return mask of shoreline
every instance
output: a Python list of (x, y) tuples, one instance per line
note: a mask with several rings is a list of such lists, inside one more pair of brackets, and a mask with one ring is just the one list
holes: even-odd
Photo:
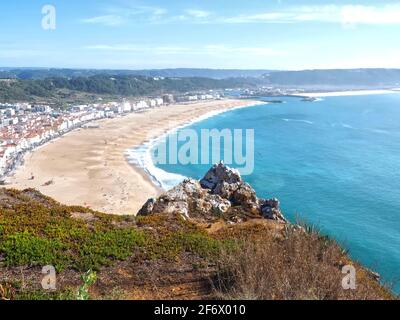
[(400, 93), (400, 89), (396, 88), (392, 88), (394, 89), (390, 89), (368, 90), (351, 90), (343, 91), (321, 92), (312, 92), (296, 93), (295, 96), (302, 97), (308, 97), (312, 98), (325, 97), (348, 96), (357, 96), (366, 95), (385, 94), (389, 94)]
[[(178, 104), (149, 110), (142, 113), (134, 113), (118, 118), (93, 121), (100, 127), (87, 129), (80, 128), (49, 142), (25, 155), (24, 164), (16, 169), (13, 175), (7, 178), (8, 185), (4, 187), (19, 189), (34, 188), (62, 203), (69, 205), (79, 205), (110, 214), (135, 215), (148, 198), (155, 197), (161, 194), (163, 190), (155, 184), (144, 168), (133, 164), (128, 158), (128, 151), (160, 138), (179, 128), (212, 116), (237, 108), (248, 107), (263, 103), (258, 101), (231, 99), (225, 99), (185, 104)], [(28, 180), (33, 174), (34, 180)]]
[(255, 106), (261, 104), (269, 104), (266, 102), (262, 102), (249, 100), (249, 104), (242, 105), (230, 108), (223, 109), (216, 111), (211, 111), (196, 118), (192, 119), (185, 123), (169, 130), (158, 136), (138, 146), (132, 147), (125, 152), (128, 162), (133, 166), (141, 168), (153, 184), (161, 190), (166, 191), (182, 182), (186, 177), (182, 175), (168, 172), (155, 166), (151, 156), (151, 151), (153, 147), (157, 145), (168, 136), (180, 130), (207, 119), (233, 110)]

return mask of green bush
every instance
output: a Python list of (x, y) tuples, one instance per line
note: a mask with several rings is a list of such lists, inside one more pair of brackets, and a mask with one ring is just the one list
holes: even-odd
[(9, 266), (14, 265), (19, 265), (42, 266), (55, 263), (58, 270), (62, 270), (68, 262), (68, 257), (63, 253), (66, 248), (60, 241), (52, 239), (47, 239), (34, 236), (26, 232), (22, 233), (17, 233), (11, 236), (7, 236), (0, 246), (0, 252), (2, 252), (4, 256), (4, 263)]
[[(8, 266), (36, 266), (53, 265), (58, 272), (66, 268), (72, 268), (82, 271), (92, 269), (97, 270), (102, 266), (108, 265), (116, 260), (122, 260), (132, 255), (136, 248), (144, 245), (146, 238), (145, 233), (138, 230), (130, 218), (125, 217), (111, 216), (95, 212), (86, 208), (64, 206), (32, 190), (21, 191), (1, 189), (2, 197), (9, 201), (8, 206), (1, 208), (6, 201), (0, 203), (0, 253), (3, 257), (4, 264)], [(93, 217), (91, 221), (71, 218), (72, 212)], [(117, 226), (124, 222), (124, 228)]]
[(26, 300), (33, 301), (37, 301), (58, 300), (62, 301), (69, 300), (76, 300), (76, 293), (71, 289), (66, 289), (66, 290), (59, 292), (48, 292), (43, 290), (23, 291), (16, 293), (14, 299), (17, 300), (28, 301)]
[(178, 232), (173, 232), (157, 240), (154, 240), (149, 243), (146, 248), (152, 258), (176, 259), (181, 253), (188, 252), (207, 259), (212, 259), (216, 257), (222, 248), (228, 248), (233, 245), (232, 241), (225, 240), (223, 241), (214, 239), (206, 233), (201, 231), (176, 231)]
[(81, 277), (83, 284), (79, 287), (76, 298), (78, 300), (89, 300), (90, 298), (89, 290), (92, 285), (96, 282), (97, 278), (97, 274), (91, 270), (89, 270), (83, 275)]
[(75, 267), (79, 270), (84, 270), (91, 269), (98, 270), (103, 265), (108, 265), (115, 260), (124, 260), (133, 254), (133, 250), (144, 245), (146, 240), (144, 233), (133, 229), (128, 229), (124, 230), (113, 230), (105, 232), (98, 232), (93, 234), (84, 241), (79, 252), (79, 257), (76, 261)]

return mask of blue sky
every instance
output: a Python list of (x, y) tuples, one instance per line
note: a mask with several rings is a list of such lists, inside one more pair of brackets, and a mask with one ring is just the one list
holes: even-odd
[[(153, 0), (149, 1), (131, 0), (15, 0), (11, 1), (1, 0), (0, 5), (0, 67), (54, 67), (131, 69), (188, 67), (268, 69), (351, 68), (359, 67), (400, 67), (400, 1), (358, 1), (240, 0)], [(42, 28), (42, 7), (49, 4), (56, 8), (56, 30), (46, 30)]]

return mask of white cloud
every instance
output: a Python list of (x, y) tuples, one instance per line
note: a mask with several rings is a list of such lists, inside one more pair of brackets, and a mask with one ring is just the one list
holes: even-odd
[(142, 6), (133, 6), (130, 5), (122, 7), (111, 7), (107, 8), (106, 13), (108, 14), (93, 17), (89, 18), (82, 19), (81, 22), (89, 24), (98, 24), (108, 26), (119, 26), (127, 23), (130, 21), (141, 21), (152, 22), (157, 21), (167, 14), (167, 10), (163, 8), (156, 7)]
[(227, 23), (288, 23), (311, 22), (316, 22), (350, 24), (400, 24), (400, 4), (390, 4), (392, 5), (376, 6), (354, 5), (346, 5), (340, 6), (334, 5), (312, 6), (289, 7), (281, 11), (270, 12), (248, 15), (242, 15), (231, 17), (221, 17), (219, 21)]
[(108, 26), (118, 26), (124, 23), (125, 21), (126, 20), (122, 17), (117, 15), (104, 15), (95, 17), (89, 18), (87, 18), (82, 20), (83, 23), (92, 24), (98, 24)]
[(400, 24), (400, 4), (388, 4), (379, 6), (355, 5), (324, 5), (302, 6), (284, 7), (279, 10), (267, 12), (262, 12), (254, 14), (245, 14), (234, 16), (225, 16), (203, 10), (195, 9), (188, 9), (180, 13), (169, 15), (167, 10), (159, 7), (141, 6), (111, 7), (107, 9), (107, 14), (82, 20), (84, 23), (101, 24), (108, 26), (117, 26), (130, 22), (165, 23), (172, 23), (176, 22), (187, 23), (217, 24), (266, 23), (297, 23), (308, 22), (335, 23), (345, 25), (368, 24), (374, 25), (381, 24)]
[(207, 18), (211, 16), (211, 12), (206, 11), (202, 10), (201, 10), (190, 9), (185, 11), (186, 14), (192, 17), (201, 19), (202, 18)]
[(374, 7), (370, 6), (354, 5), (348, 5), (341, 8), (341, 19), (342, 23), (347, 24), (400, 24), (400, 5), (387, 5), (381, 8)]

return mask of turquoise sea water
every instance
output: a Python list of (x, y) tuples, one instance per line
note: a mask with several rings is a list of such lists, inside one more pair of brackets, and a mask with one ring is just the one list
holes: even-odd
[[(350, 252), (351, 256), (380, 273), (385, 281), (400, 280), (400, 94), (362, 96), (330, 97), (317, 102), (305, 102), (297, 98), (281, 98), (286, 103), (263, 105), (230, 111), (191, 125), (196, 131), (205, 128), (255, 129), (255, 168), (253, 173), (245, 178), (255, 189), (260, 197), (276, 197), (280, 199), (284, 213), (290, 220), (295, 221), (297, 215), (302, 219), (319, 227), (323, 232), (332, 236), (341, 242)], [(166, 165), (158, 166), (165, 171), (195, 178), (201, 178), (211, 165)], [(400, 286), (396, 285), (396, 291), (400, 293)]]

